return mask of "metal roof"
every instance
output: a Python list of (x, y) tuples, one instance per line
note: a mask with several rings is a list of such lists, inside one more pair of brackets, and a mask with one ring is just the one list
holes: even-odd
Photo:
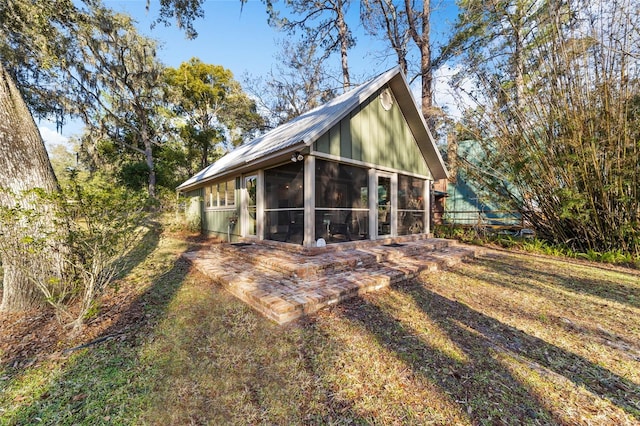
[(388, 84), (392, 90), (432, 174), (435, 179), (445, 178), (448, 174), (434, 141), (421, 114), (418, 110), (406, 80), (398, 66), (383, 73), (366, 83), (333, 99), (325, 104), (307, 112), (288, 122), (238, 147), (178, 186), (177, 190), (182, 191), (195, 187), (204, 182), (233, 173), (251, 166), (258, 166), (267, 158), (279, 154), (283, 155), (310, 145), (378, 90)]

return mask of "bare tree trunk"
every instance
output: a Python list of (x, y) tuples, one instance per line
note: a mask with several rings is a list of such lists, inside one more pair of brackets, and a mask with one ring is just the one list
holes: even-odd
[[(149, 170), (148, 183), (148, 191), (149, 195), (152, 199), (156, 199), (156, 176), (154, 159), (153, 154), (153, 147), (149, 130), (146, 124), (143, 124), (144, 128), (141, 131), (141, 136), (144, 147), (144, 152), (146, 164)], [(144, 121), (144, 117), (140, 116), (142, 117)]]
[(3, 296), (0, 308), (0, 312), (10, 312), (25, 311), (33, 308), (45, 306), (43, 295), (37, 287), (25, 277), (23, 272), (28, 265), (24, 264), (17, 264), (20, 260), (1, 255), (4, 273), (3, 280)]
[(422, 97), (422, 111), (423, 115), (427, 120), (432, 114), (432, 104), (433, 100), (432, 89), (432, 82), (433, 76), (431, 64), (430, 22), (430, 0), (423, 0), (422, 25), (422, 34), (420, 47), (421, 53), (421, 63), (422, 89), (421, 93)]
[(344, 5), (342, 0), (338, 0), (336, 8), (337, 17), (336, 20), (336, 24), (338, 28), (340, 41), (340, 45), (341, 61), (343, 77), (343, 90), (344, 92), (348, 91), (351, 85), (350, 80), (348, 64), (348, 57), (347, 53), (349, 46), (349, 35), (348, 28), (345, 21), (344, 14)]
[(512, 40), (514, 47), (512, 62), (512, 71), (514, 82), (514, 102), (517, 110), (521, 110), (524, 92), (524, 53), (523, 27), (525, 19), (522, 15), (522, 11), (521, 6), (516, 6), (515, 13), (509, 17), (513, 31)]
[(147, 146), (145, 150), (146, 163), (149, 169), (148, 186), (148, 191), (149, 195), (152, 199), (156, 199), (156, 174), (154, 164), (153, 156), (151, 146)]
[[(33, 188), (41, 188), (48, 192), (58, 191), (59, 187), (40, 134), (28, 108), (11, 77), (0, 63), (0, 186), (10, 192), (0, 192), (0, 205), (13, 206), (17, 202), (11, 196)], [(27, 263), (34, 261), (1, 253), (1, 259), (4, 270), (3, 285), (3, 296), (0, 311), (17, 311), (39, 306), (44, 303), (42, 294), (27, 278), (22, 271), (30, 267)], [(52, 226), (52, 223), (40, 223), (42, 227)], [(46, 211), (47, 206), (33, 206)], [(0, 224), (4, 228), (10, 224)]]
[[(400, 18), (397, 12), (397, 8), (392, 0), (375, 0), (374, 4), (378, 7), (376, 12), (374, 9), (377, 7), (370, 5), (368, 1), (360, 2), (365, 4), (365, 13), (362, 18), (367, 26), (366, 19), (370, 20), (370, 25), (376, 26), (376, 22), (384, 31), (387, 39), (393, 49), (396, 53), (397, 58), (397, 62), (405, 76), (408, 74), (407, 51), (407, 44), (408, 40)], [(378, 21), (375, 17), (379, 16)]]
[(208, 142), (206, 143), (202, 143), (200, 166), (199, 170), (201, 170), (205, 168), (209, 165), (209, 144)]
[(432, 77), (430, 31), (430, 0), (423, 0), (423, 5), (422, 12), (420, 12), (421, 24), (420, 33), (418, 30), (418, 23), (416, 19), (417, 12), (412, 8), (412, 2), (409, 0), (405, 0), (405, 9), (409, 26), (409, 32), (416, 45), (420, 49), (421, 57), (421, 68), (420, 70), (422, 81), (421, 99), (422, 113), (429, 124), (433, 122), (430, 118), (432, 114)]

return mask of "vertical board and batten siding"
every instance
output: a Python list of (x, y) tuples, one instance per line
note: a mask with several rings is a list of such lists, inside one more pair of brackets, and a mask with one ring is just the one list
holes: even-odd
[[(490, 223), (503, 225), (520, 224), (521, 215), (513, 210), (508, 203), (495, 195), (488, 194), (482, 186), (467, 175), (464, 168), (457, 168), (455, 183), (447, 182), (447, 196), (445, 207), (445, 217), (452, 223), (467, 225), (477, 223), (480, 215)], [(458, 141), (457, 152), (458, 157), (467, 159), (472, 164), (479, 167), (486, 161), (486, 156), (479, 143), (473, 140)]]
[(240, 211), (240, 205), (241, 189), (236, 187), (235, 192), (235, 198), (236, 202), (235, 206), (226, 208), (205, 209), (204, 204), (204, 188), (202, 187), (186, 193), (187, 202), (186, 206), (187, 210), (187, 217), (189, 222), (196, 217), (200, 218), (202, 226), (201, 230), (205, 233), (216, 234), (222, 238), (226, 238), (228, 233), (229, 217), (235, 216), (239, 219), (230, 232), (233, 241), (241, 236)]
[[(239, 206), (234, 206), (234, 208), (213, 210), (205, 210), (203, 223), (204, 223), (205, 232), (218, 234), (221, 237), (226, 238), (229, 230), (229, 217), (234, 216), (239, 217), (240, 212), (239, 210)], [(233, 240), (241, 235), (240, 223), (239, 218), (237, 222), (230, 230), (230, 234)]]
[(431, 175), (423, 156), (407, 123), (395, 100), (390, 110), (385, 110), (379, 101), (380, 90), (361, 105), (353, 110), (349, 116), (345, 118), (318, 139), (315, 143), (315, 150), (321, 153), (385, 167), (396, 170), (405, 171), (430, 177)]

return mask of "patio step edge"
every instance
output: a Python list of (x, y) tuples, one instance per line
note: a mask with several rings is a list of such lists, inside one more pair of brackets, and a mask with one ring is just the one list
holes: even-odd
[[(431, 273), (451, 267), (474, 257), (483, 250), (477, 247), (461, 245), (451, 240), (433, 240), (389, 248), (378, 245), (352, 252), (344, 251), (339, 253), (343, 260), (329, 257), (329, 262), (318, 265), (304, 263), (296, 268), (292, 268), (293, 257), (284, 256), (288, 261), (254, 259), (262, 254), (255, 250), (232, 250), (216, 248), (184, 253), (183, 257), (212, 280), (218, 283), (230, 293), (268, 318), (279, 324), (285, 324), (303, 316), (312, 314), (324, 308), (354, 297), (411, 280), (426, 272)], [(251, 251), (254, 257), (251, 261), (248, 257)], [(303, 288), (311, 289), (304, 293)], [(314, 281), (318, 287), (313, 287)]]

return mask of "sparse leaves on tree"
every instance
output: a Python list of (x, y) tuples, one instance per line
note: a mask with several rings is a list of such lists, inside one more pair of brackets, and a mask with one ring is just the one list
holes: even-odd
[(560, 3), (518, 2), (477, 16), (484, 20), (463, 28), (473, 28), (460, 36), (461, 46), (468, 46), (464, 52), (466, 77), (475, 84), (477, 107), (469, 111), (465, 122), (466, 130), (483, 148), (486, 158), (480, 167), (468, 167), (476, 178), (495, 193), (505, 193), (542, 236), (580, 251), (597, 250), (602, 251), (617, 250), (640, 255), (640, 175), (637, 170), (640, 159), (638, 100), (640, 91), (639, 58), (640, 34), (637, 30), (640, 10), (630, 1), (593, 4), (579, 0)]
[[(11, 194), (14, 199), (22, 201), (12, 207), (0, 206), (0, 222), (2, 226), (2, 237), (0, 241), (0, 252), (4, 259), (13, 260), (12, 264), (21, 268), (21, 272), (41, 293), (48, 304), (52, 306), (60, 321), (76, 330), (81, 327), (85, 316), (96, 300), (126, 266), (126, 256), (141, 236), (148, 204), (145, 197), (124, 188), (120, 188), (98, 182), (80, 184), (73, 175), (69, 184), (62, 192), (52, 193), (37, 189)], [(55, 205), (55, 209), (41, 210), (28, 205)], [(46, 220), (54, 225), (44, 229), (38, 225)], [(27, 198), (29, 202), (21, 202)]]

